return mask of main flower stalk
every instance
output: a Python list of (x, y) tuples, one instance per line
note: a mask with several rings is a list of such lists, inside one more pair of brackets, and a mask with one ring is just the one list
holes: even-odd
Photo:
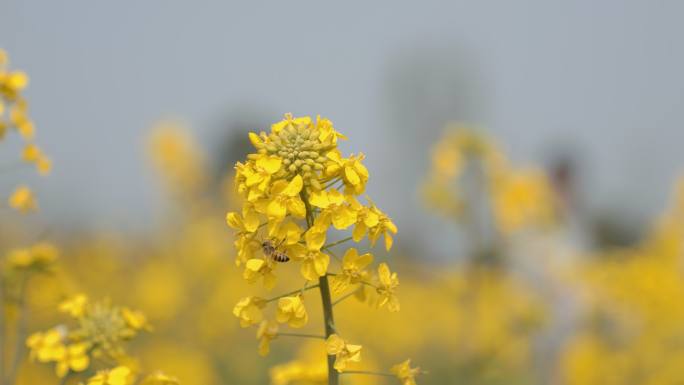
[[(322, 303), (325, 327), (325, 333), (326, 339), (335, 333), (334, 319), (332, 302), (331, 301), (331, 296), (327, 276), (323, 276), (319, 278), (319, 287)], [(327, 355), (328, 383), (330, 385), (339, 385), (339, 372), (334, 368), (336, 357), (332, 355)]]

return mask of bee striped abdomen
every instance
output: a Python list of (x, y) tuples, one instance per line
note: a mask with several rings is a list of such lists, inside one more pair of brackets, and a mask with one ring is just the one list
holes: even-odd
[(290, 257), (286, 254), (282, 252), (277, 250), (270, 241), (264, 241), (262, 244), (262, 250), (265, 256), (269, 257), (274, 261), (283, 263), (289, 261)]
[(287, 262), (290, 260), (289, 256), (284, 253), (278, 251), (274, 251), (274, 252), (272, 255), (272, 259), (277, 262)]

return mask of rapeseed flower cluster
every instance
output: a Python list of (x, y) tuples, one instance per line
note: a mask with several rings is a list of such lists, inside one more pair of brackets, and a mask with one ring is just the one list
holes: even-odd
[[(9, 131), (17, 132), (24, 142), (24, 147), (19, 160), (23, 163), (27, 163), (33, 165), (40, 175), (47, 175), (52, 167), (51, 161), (34, 142), (35, 132), (34, 124), (28, 113), (28, 103), (22, 93), (29, 83), (29, 79), (26, 73), (22, 71), (9, 69), (9, 59), (7, 53), (0, 48), (0, 141), (5, 138)], [(9, 197), (7, 201), (10, 207), (22, 213), (28, 213), (37, 209), (36, 199), (30, 188), (24, 185), (19, 185)]]
[[(71, 376), (79, 376), (90, 371), (97, 370), (95, 374), (87, 378), (86, 383), (90, 385), (133, 385), (138, 377), (136, 361), (126, 353), (124, 344), (134, 338), (142, 331), (150, 331), (151, 327), (143, 313), (129, 308), (112, 305), (109, 300), (91, 301), (85, 294), (78, 294), (59, 304), (58, 310), (72, 318), (71, 324), (60, 324), (48, 330), (34, 333), (27, 338), (26, 344), (30, 351), (29, 356), (31, 360), (43, 363), (54, 363), (56, 376), (60, 378)], [(152, 384), (167, 385), (178, 384), (177, 380), (158, 372), (142, 378), (139, 384)]]
[(432, 166), (428, 178), (423, 187), (424, 195), (429, 206), (435, 208), (438, 212), (462, 223), (475, 220), (475, 205), (473, 200), (486, 195), (498, 231), (505, 235), (531, 227), (543, 228), (553, 223), (554, 215), (554, 201), (552, 186), (542, 170), (533, 167), (527, 168), (516, 168), (510, 164), (495, 142), (484, 134), (462, 126), (448, 128), (442, 139), (434, 147), (432, 153)]
[(28, 337), (26, 344), (30, 349), (30, 355), (32, 359), (45, 363), (54, 362), (57, 376), (61, 378), (72, 372), (76, 373), (84, 371), (88, 368), (92, 358), (117, 362), (127, 359), (123, 343), (135, 337), (140, 331), (150, 329), (142, 313), (125, 308), (114, 306), (107, 300), (91, 302), (84, 294), (79, 294), (59, 304), (59, 311), (71, 317), (76, 325), (69, 327), (65, 323), (44, 332), (37, 332)]
[[(380, 263), (376, 275), (367, 269), (374, 258), (368, 253), (360, 255), (355, 248), (348, 248), (341, 259), (334, 249), (349, 241), (360, 242), (367, 237), (372, 247), (382, 237), (387, 251), (391, 249), (397, 228), (390, 218), (369, 199), (362, 200), (370, 175), (362, 162), (365, 157), (362, 153), (344, 158), (338, 147), (338, 141), (348, 139), (336, 130), (330, 120), (319, 116), (314, 119), (286, 114), (284, 120), (272, 125), (270, 132), (250, 133), (249, 138), (256, 151), (247, 156), (247, 160), (236, 164), (235, 187), (242, 200), (242, 211), (227, 213), (227, 224), (237, 231), (235, 245), (237, 255), (236, 264), (243, 267), (243, 278), (251, 284), (260, 281), (268, 291), (276, 287), (278, 267), (291, 260), (297, 266), (305, 284), (303, 288), (269, 299), (254, 296), (246, 297), (239, 301), (233, 311), (243, 327), (258, 325), (257, 337), (260, 341), (259, 353), (268, 354), (270, 342), (280, 336), (295, 334), (279, 331), (279, 324), (286, 324), (292, 328), (301, 328), (308, 323), (309, 317), (304, 298), (305, 291), (318, 287), (322, 298), (325, 335), (318, 337), (326, 340), (329, 384), (338, 384), (338, 372), (344, 372), (348, 362), (360, 362), (362, 346), (349, 343), (339, 335), (333, 316), (333, 305), (351, 296), (380, 308), (386, 307), (391, 313), (401, 309), (396, 292), (400, 281), (385, 263)], [(348, 237), (333, 241), (328, 238), (331, 229), (351, 232)], [(277, 303), (275, 316), (272, 320), (263, 314), (266, 306), (273, 302)], [(331, 266), (331, 255), (340, 267), (335, 273)], [(333, 303), (333, 295), (339, 296)]]

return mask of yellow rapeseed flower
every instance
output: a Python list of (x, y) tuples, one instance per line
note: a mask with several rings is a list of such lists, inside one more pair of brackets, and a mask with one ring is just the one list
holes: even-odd
[(245, 263), (245, 268), (243, 272), (243, 278), (250, 283), (254, 283), (261, 277), (263, 284), (266, 289), (270, 290), (276, 285), (277, 278), (273, 271), (275, 268), (275, 263), (270, 258), (266, 260), (254, 258), (249, 260)]
[(387, 264), (381, 263), (378, 267), (378, 278), (379, 282), (377, 291), (380, 296), (380, 299), (378, 303), (378, 307), (382, 307), (387, 304), (388, 308), (391, 312), (399, 311), (400, 307), (399, 300), (395, 293), (396, 288), (399, 284), (399, 280), (396, 272), (391, 273)]
[(240, 325), (243, 327), (248, 327), (254, 324), (258, 324), (263, 318), (262, 309), (265, 307), (266, 303), (264, 299), (257, 297), (245, 297), (238, 302), (233, 309), (233, 314), (240, 319)]
[(408, 359), (394, 366), (389, 370), (400, 380), (402, 385), (416, 385), (415, 377), (421, 373), (420, 368), (411, 368), (410, 363), (410, 359)]
[(287, 323), (290, 327), (297, 328), (303, 327), (308, 321), (308, 316), (302, 300), (300, 296), (289, 296), (278, 299), (276, 319), (279, 323)]
[(338, 294), (343, 292), (349, 285), (358, 283), (367, 278), (368, 274), (364, 269), (372, 262), (373, 257), (369, 252), (360, 256), (355, 248), (348, 249), (343, 257), (342, 266), (342, 272), (332, 278), (331, 283), (333, 291)]
[(328, 355), (335, 355), (336, 357), (334, 367), (338, 372), (343, 372), (349, 362), (360, 362), (362, 346), (360, 345), (354, 345), (346, 343), (343, 339), (336, 334), (331, 334), (326, 341), (326, 348)]

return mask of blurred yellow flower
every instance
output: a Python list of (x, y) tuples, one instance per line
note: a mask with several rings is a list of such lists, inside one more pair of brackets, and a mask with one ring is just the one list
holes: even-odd
[(124, 306), (121, 310), (121, 314), (127, 325), (131, 328), (135, 330), (151, 330), (151, 327), (148, 323), (147, 318), (144, 313), (140, 311), (132, 310)]
[(258, 324), (263, 318), (262, 309), (265, 307), (266, 303), (264, 299), (257, 297), (245, 297), (238, 302), (233, 309), (233, 314), (240, 319), (240, 325), (243, 327), (248, 327), (254, 324)]
[(64, 329), (60, 327), (56, 327), (45, 332), (37, 332), (30, 335), (27, 339), (26, 344), (30, 351), (30, 359), (45, 363), (48, 362), (56, 361), (64, 348), (63, 343), (67, 334)]
[(43, 242), (34, 245), (29, 248), (14, 249), (9, 252), (7, 256), (7, 262), (10, 267), (20, 269), (35, 269), (39, 270), (46, 269), (51, 266), (58, 257), (59, 253), (58, 249), (53, 245), (47, 242)]
[(393, 366), (390, 371), (395, 374), (402, 384), (403, 385), (416, 385), (415, 377), (421, 373), (420, 368), (411, 368), (410, 363), (410, 359), (405, 360), (403, 362)]
[(259, 346), (258, 351), (261, 356), (265, 356), (269, 354), (270, 348), (270, 343), (277, 335), (279, 327), (275, 321), (267, 320), (263, 320), (259, 326), (255, 337), (259, 340)]
[(81, 293), (76, 295), (71, 298), (60, 303), (58, 309), (61, 312), (66, 313), (75, 318), (82, 318), (85, 312), (85, 308), (88, 302), (88, 297), (84, 294)]
[(87, 385), (129, 385), (133, 380), (133, 375), (129, 367), (123, 366), (118, 366), (110, 370), (106, 370), (100, 371), (94, 376), (88, 379)]
[(27, 213), (31, 211), (35, 211), (37, 208), (37, 202), (33, 193), (27, 186), (19, 186), (13, 193), (9, 198), (9, 206), (23, 213)]
[(55, 367), (57, 376), (61, 378), (67, 375), (70, 371), (77, 372), (81, 372), (87, 369), (90, 363), (90, 360), (88, 354), (88, 350), (90, 347), (90, 343), (75, 343), (62, 348), (57, 356), (57, 362)]

